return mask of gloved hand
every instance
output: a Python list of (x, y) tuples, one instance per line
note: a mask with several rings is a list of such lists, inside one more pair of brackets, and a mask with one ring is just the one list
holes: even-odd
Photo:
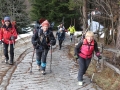
[(55, 45), (56, 41), (57, 40), (51, 40), (50, 43), (50, 45)]
[(32, 43), (34, 47), (35, 46), (37, 45), (37, 41), (33, 41)]
[(0, 44), (2, 44), (2, 41), (0, 39)]
[(16, 37), (12, 36), (11, 35), (10, 40), (15, 40), (15, 38)]
[(35, 47), (35, 49), (39, 49), (39, 46), (38, 43)]
[(97, 55), (98, 59), (102, 59), (102, 56), (99, 55), (98, 57)]
[(80, 57), (78, 55), (74, 55), (74, 58), (77, 59)]

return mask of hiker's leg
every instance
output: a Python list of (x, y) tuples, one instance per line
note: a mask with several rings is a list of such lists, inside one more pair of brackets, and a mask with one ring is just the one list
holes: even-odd
[(85, 69), (85, 59), (84, 59), (80, 57), (79, 56), (78, 64), (79, 62), (79, 66), (78, 77), (78, 81), (83, 81), (83, 77)]
[(48, 52), (49, 49), (44, 49), (44, 51), (42, 53), (42, 57), (41, 66), (43, 71), (45, 71), (46, 67), (46, 60)]
[(91, 58), (89, 58), (85, 60), (85, 70), (84, 74), (85, 74), (88, 68), (91, 61)]

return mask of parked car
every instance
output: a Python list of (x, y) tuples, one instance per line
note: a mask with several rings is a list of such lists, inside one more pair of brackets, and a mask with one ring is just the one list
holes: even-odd
[(32, 28), (31, 27), (27, 27), (25, 28), (21, 28), (22, 32), (25, 33), (32, 31)]

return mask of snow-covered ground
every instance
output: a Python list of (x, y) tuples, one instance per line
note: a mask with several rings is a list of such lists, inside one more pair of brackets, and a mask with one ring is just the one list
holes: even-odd
[(31, 32), (30, 32), (23, 34), (19, 34), (17, 40), (21, 39), (22, 38), (29, 37), (27, 36), (32, 36), (33, 34), (32, 30)]
[[(103, 27), (100, 23), (99, 25), (99, 22), (93, 21), (91, 21), (91, 25), (90, 30), (94, 32), (95, 32), (99, 29), (101, 32), (103, 30), (104, 26)], [(82, 34), (82, 31), (76, 31), (74, 35), (76, 36)], [(100, 37), (100, 38), (104, 38), (104, 32)], [(90, 25), (90, 20), (88, 20), (88, 25)], [(70, 32), (66, 33), (66, 34), (70, 35)]]
[[(76, 36), (82, 34), (82, 31), (77, 31), (73, 34)], [(66, 32), (67, 35), (71, 35), (70, 34), (69, 30), (68, 32)]]
[(90, 30), (94, 32), (95, 32), (99, 29), (101, 32), (103, 30), (104, 26), (103, 27), (100, 23), (99, 25), (99, 22), (93, 21), (92, 20), (90, 24), (90, 20), (88, 20), (88, 25), (92, 24), (91, 25)]

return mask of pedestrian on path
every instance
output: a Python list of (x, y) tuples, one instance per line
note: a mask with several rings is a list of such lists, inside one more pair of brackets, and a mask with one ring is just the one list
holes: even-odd
[[(61, 27), (65, 35), (65, 32), (67, 32), (63, 23), (60, 23), (60, 25), (57, 26), (58, 27), (58, 32), (60, 30)], [(66, 36), (66, 35), (65, 36)]]
[(56, 41), (52, 31), (50, 30), (49, 29), (50, 24), (49, 24), (48, 20), (45, 20), (41, 25), (42, 27), (37, 31), (33, 34), (32, 39), (32, 43), (34, 47), (36, 50), (36, 59), (37, 65), (39, 70), (42, 69), (42, 74), (44, 75), (47, 73), (45, 72), (46, 66), (46, 59), (48, 52), (50, 48), (50, 45), (55, 45), (56, 43)]
[(8, 46), (10, 46), (10, 63), (8, 64), (13, 65), (14, 59), (14, 51), (15, 39), (17, 39), (17, 32), (15, 28), (12, 24), (10, 19), (11, 18), (7, 16), (5, 17), (4, 18), (4, 23), (0, 30), (0, 44), (4, 43), (3, 44), (4, 48), (3, 52), (4, 51), (5, 61), (7, 64), (9, 59), (8, 50)]
[(59, 50), (61, 50), (62, 44), (65, 38), (65, 34), (62, 28), (60, 28), (56, 34), (56, 37), (58, 37), (59, 45)]
[(73, 36), (75, 32), (76, 31), (74, 26), (70, 25), (70, 28), (69, 26), (68, 31), (70, 31), (70, 42), (72, 42)]
[(63, 31), (64, 29), (65, 31), (65, 28), (63, 24), (64, 23), (59, 23), (61, 24), (57, 26), (58, 28), (58, 32), (61, 27)]
[(96, 56), (100, 59), (101, 59), (100, 52), (99, 52), (97, 43), (94, 39), (94, 33), (91, 31), (87, 31), (86, 36), (85, 34), (85, 39), (81, 40), (75, 48), (75, 57), (78, 58), (79, 67), (78, 76), (78, 85), (83, 85), (83, 76), (86, 72), (91, 61), (92, 55), (94, 51), (96, 52)]

